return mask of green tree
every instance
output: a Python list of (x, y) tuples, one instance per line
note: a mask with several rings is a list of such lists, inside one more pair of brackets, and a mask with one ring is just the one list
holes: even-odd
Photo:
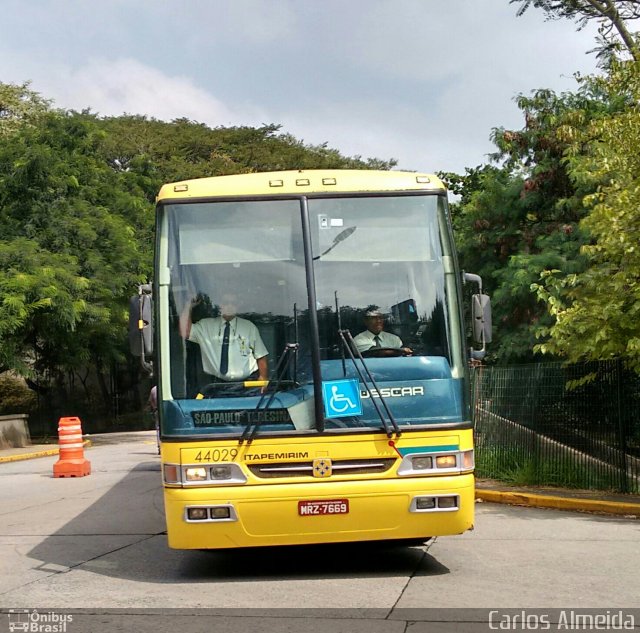
[(536, 334), (541, 325), (552, 323), (550, 317), (531, 291), (531, 285), (537, 281), (542, 270), (552, 268), (575, 273), (584, 265), (579, 251), (586, 238), (578, 223), (585, 213), (581, 200), (582, 194), (568, 176), (563, 156), (569, 143), (559, 131), (579, 108), (585, 118), (597, 116), (608, 107), (589, 87), (583, 84), (578, 92), (559, 95), (547, 90), (538, 90), (528, 97), (520, 96), (517, 103), (523, 112), (525, 124), (521, 130), (496, 129), (492, 135), (498, 151), (493, 156), (495, 163), (470, 170), (453, 185), (461, 197), (452, 211), (454, 229), (456, 233), (463, 269), (481, 274), (492, 298), (495, 329), (489, 360), (500, 362), (530, 362), (540, 357), (535, 350)]
[(107, 407), (109, 401), (103, 369), (123, 355), (123, 334), (126, 321), (126, 298), (135, 284), (146, 279), (150, 273), (151, 240), (146, 243), (152, 232), (152, 207), (140, 197), (130, 193), (122, 176), (99, 159), (97, 151), (103, 139), (103, 133), (91, 116), (51, 112), (40, 117), (36, 123), (21, 127), (0, 146), (0, 234), (4, 237), (0, 247), (0, 287), (2, 299), (0, 338), (0, 368), (17, 370), (31, 376), (45, 371), (55, 378), (56, 388), (63, 391), (65, 373), (89, 366), (95, 367)]
[(104, 160), (116, 170), (127, 174), (133, 188), (138, 187), (145, 193), (148, 200), (153, 201), (162, 183), (201, 177), (286, 169), (349, 168), (389, 169), (396, 165), (396, 161), (343, 156), (336, 150), (323, 145), (309, 145), (280, 130), (280, 126), (272, 124), (254, 128), (245, 126), (210, 128), (203, 124), (180, 118), (170, 123), (141, 116), (124, 116), (100, 120), (99, 124), (107, 134), (101, 149)]
[(29, 88), (29, 83), (24, 83), (20, 85), (0, 83), (0, 140), (15, 132), (23, 126), (35, 123), (40, 116), (50, 110), (50, 102), (44, 99), (40, 95)]
[(608, 93), (612, 102), (625, 103), (625, 107), (607, 117), (593, 119), (584, 127), (568, 127), (564, 133), (574, 141), (566, 154), (569, 174), (578, 187), (592, 189), (592, 193), (583, 197), (583, 202), (589, 213), (581, 222), (582, 228), (590, 233), (591, 240), (581, 248), (588, 261), (586, 269), (570, 276), (552, 268), (544, 273), (545, 283), (533, 285), (556, 321), (551, 327), (543, 329), (540, 334), (551, 339), (539, 345), (540, 351), (562, 355), (572, 361), (621, 357), (640, 373), (640, 153), (640, 107), (640, 62), (615, 63), (609, 76), (591, 79), (599, 89)]

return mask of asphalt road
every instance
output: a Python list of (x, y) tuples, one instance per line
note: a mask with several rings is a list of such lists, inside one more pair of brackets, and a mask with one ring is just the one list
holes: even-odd
[(489, 617), (499, 624), (505, 613), (561, 616), (562, 610), (594, 610), (610, 618), (622, 611), (635, 614), (635, 627), (640, 625), (640, 520), (483, 503), (477, 505), (476, 530), (457, 537), (440, 538), (425, 547), (324, 546), (213, 552), (170, 551), (166, 544), (159, 462), (152, 432), (95, 438), (85, 456), (92, 462), (92, 475), (83, 478), (53, 479), (52, 470), (56, 457), (0, 464), (0, 606), (7, 616), (0, 616), (0, 633), (8, 629), (9, 609), (33, 609), (71, 616), (62, 633), (86, 631), (261, 631), (340, 631), (376, 633), (469, 630), (490, 630)]

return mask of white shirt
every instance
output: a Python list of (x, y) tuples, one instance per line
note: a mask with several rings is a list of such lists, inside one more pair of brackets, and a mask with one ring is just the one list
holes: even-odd
[[(376, 343), (374, 339), (376, 335), (369, 330), (365, 330), (354, 337), (353, 341), (357, 349), (361, 353), (376, 347)], [(400, 349), (403, 345), (402, 340), (397, 336), (388, 332), (382, 331), (377, 335), (380, 341), (380, 347), (389, 348), (395, 348)]]
[(221, 379), (230, 381), (245, 379), (259, 368), (256, 359), (266, 356), (268, 352), (255, 325), (248, 320), (236, 317), (230, 320), (228, 359), (228, 372), (223, 376), (220, 372), (222, 346), (226, 321), (221, 317), (205, 318), (191, 325), (190, 335), (188, 340), (198, 344), (201, 350), (203, 368), (205, 372)]

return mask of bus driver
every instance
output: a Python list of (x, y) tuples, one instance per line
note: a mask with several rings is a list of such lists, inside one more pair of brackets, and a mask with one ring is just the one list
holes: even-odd
[(364, 324), (367, 329), (354, 337), (353, 341), (358, 351), (362, 354), (366, 352), (374, 354), (376, 349), (397, 349), (401, 355), (413, 355), (413, 349), (403, 346), (402, 340), (397, 336), (391, 333), (384, 331), (384, 314), (376, 308), (366, 311), (364, 319)]
[(236, 316), (237, 308), (236, 295), (226, 294), (222, 296), (220, 317), (205, 317), (193, 324), (190, 311), (203, 300), (198, 297), (187, 303), (180, 319), (180, 334), (184, 339), (198, 344), (201, 351), (203, 370), (214, 377), (215, 381), (230, 382), (249, 380), (268, 380), (268, 352), (255, 325), (250, 321)]

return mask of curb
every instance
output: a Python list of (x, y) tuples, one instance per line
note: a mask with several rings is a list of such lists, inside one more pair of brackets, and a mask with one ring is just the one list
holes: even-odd
[[(58, 455), (59, 451), (59, 446), (48, 450), (46, 450), (28, 453), (23, 453), (5, 456), (0, 456), (0, 463), (6, 463), (26, 460), (38, 458)], [(90, 448), (92, 445), (91, 440), (83, 440), (83, 449)]]
[(589, 499), (570, 498), (519, 492), (511, 492), (480, 489), (476, 489), (476, 499), (490, 502), (531, 507), (536, 507), (589, 512), (614, 514), (640, 517), (640, 504), (623, 502), (613, 502)]

